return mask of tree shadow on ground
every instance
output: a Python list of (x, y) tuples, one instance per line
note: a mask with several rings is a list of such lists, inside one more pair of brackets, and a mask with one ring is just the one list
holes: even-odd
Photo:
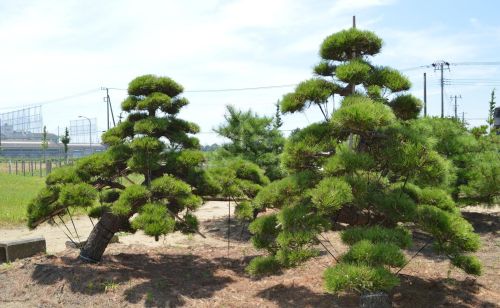
[(214, 261), (224, 265), (228, 269), (229, 269), (239, 276), (243, 276), (250, 279), (255, 280), (260, 280), (258, 279), (269, 277), (267, 276), (259, 276), (253, 277), (248, 274), (245, 270), (246, 266), (249, 264), (252, 259), (258, 256), (257, 254), (247, 255), (239, 258), (233, 259), (235, 258), (221, 257), (215, 258)]
[(218, 239), (227, 240), (228, 236), (228, 225), (230, 225), (230, 229), (229, 237), (231, 242), (239, 242), (241, 243), (250, 241), (251, 235), (248, 230), (248, 222), (239, 220), (235, 218), (231, 218), (230, 224), (227, 217), (220, 217), (201, 222), (201, 225), (204, 230), (212, 236)]
[[(156, 254), (151, 256), (146, 254), (121, 253), (116, 255), (109, 255), (104, 257), (102, 262), (98, 264), (87, 264), (70, 257), (61, 257), (59, 263), (37, 264), (32, 274), (33, 280), (39, 284), (52, 285), (64, 280), (69, 286), (73, 292), (91, 295), (124, 288), (125, 300), (131, 303), (137, 303), (145, 298), (146, 306), (167, 307), (175, 307), (183, 305), (186, 297), (195, 299), (210, 298), (215, 292), (224, 288), (234, 280), (230, 278), (217, 276), (216, 271), (222, 266), (217, 262), (190, 254), (170, 254), (164, 255)], [(132, 281), (139, 283), (132, 285)]]
[[(472, 224), (476, 233), (483, 235), (491, 233), (493, 235), (500, 230), (500, 214), (494, 213), (462, 212), (463, 217)], [(413, 232), (413, 240), (414, 244), (408, 251), (412, 254), (416, 252), (427, 243), (429, 243), (419, 254), (427, 258), (435, 260), (446, 260), (447, 257), (436, 253), (432, 248), (432, 237), (428, 234), (416, 229)]]
[(467, 212), (462, 212), (462, 216), (466, 219), (473, 225), (475, 232), (480, 233), (494, 233), (500, 231), (500, 214), (496, 213), (489, 213)]
[(418, 252), (418, 255), (436, 261), (441, 261), (449, 259), (445, 255), (437, 254), (433, 249), (433, 237), (426, 233), (419, 230), (413, 230), (412, 234), (413, 238), (413, 245), (406, 250), (412, 256)]
[[(488, 308), (498, 307), (495, 303), (483, 300), (481, 297), (481, 289), (485, 287), (475, 280), (468, 278), (462, 281), (454, 279), (424, 279), (408, 275), (400, 275), (401, 285), (395, 288), (390, 295), (394, 307), (413, 307), (417, 308), (422, 307), (478, 307)], [(256, 295), (262, 298), (275, 302), (280, 307), (358, 307), (359, 300), (359, 296), (352, 293), (344, 293), (339, 296), (323, 293), (316, 293), (303, 286), (299, 286), (278, 284), (261, 291)]]
[(486, 301), (481, 298), (481, 288), (485, 287), (473, 279), (467, 278), (462, 281), (448, 278), (440, 279), (424, 279), (417, 277), (403, 274), (399, 276), (401, 280), (401, 285), (393, 289), (391, 294), (394, 307), (441, 307), (445, 306), (452, 307), (482, 307), (486, 308), (498, 306), (494, 303)]
[(258, 293), (257, 296), (274, 302), (280, 307), (358, 307), (358, 296), (351, 294), (344, 294), (341, 296), (337, 296), (325, 293), (316, 293), (304, 286), (287, 286), (282, 284), (278, 284), (263, 290)]

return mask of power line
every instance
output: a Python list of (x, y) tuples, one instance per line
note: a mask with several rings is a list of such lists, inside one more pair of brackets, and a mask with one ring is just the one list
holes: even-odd
[[(473, 62), (475, 61), (470, 61), (468, 62), (459, 62), (449, 63), (449, 65), (456, 66), (498, 66), (500, 65), (500, 61), (496, 61), (484, 62), (479, 61)], [(409, 71), (422, 69), (429, 68), (433, 68), (435, 67), (431, 64), (432, 65), (423, 65), (412, 67), (407, 68), (399, 69), (399, 71)]]
[(283, 88), (297, 86), (297, 84), (283, 84), (285, 85), (280, 85), (260, 86), (254, 87), (236, 88), (216, 89), (193, 90), (187, 90), (183, 92), (187, 93), (197, 93), (218, 92), (225, 92), (240, 91), (244, 91), (259, 90), (264, 89)]
[[(285, 88), (297, 86), (295, 82), (294, 84), (287, 84), (249, 87), (232, 88), (187, 90), (183, 93), (203, 93), (224, 92), (245, 91), (264, 90), (268, 89)], [(451, 63), (443, 61), (439, 61), (430, 65), (423, 65), (401, 69), (398, 71), (408, 71), (429, 68), (433, 68), (436, 70), (444, 70), (440, 64), (445, 65), (449, 68), (450, 65), (457, 66), (464, 65), (493, 66), (500, 65), (500, 61), (478, 62), (461, 62)], [(37, 105), (44, 105), (76, 98), (90, 94), (102, 90), (99, 88), (98, 88), (70, 95), (39, 102), (24, 104), (24, 106)], [(441, 86), (454, 84), (459, 85), (463, 85), (460, 83), (467, 83), (467, 85), (472, 84), (473, 79), (451, 81), (450, 79), (445, 80), (442, 76), (441, 78)], [(496, 83), (498, 81), (484, 80), (480, 81), (485, 83), (479, 85), (495, 86), (500, 85), (500, 80)], [(113, 87), (106, 87), (110, 90), (127, 91), (125, 88)], [(1, 107), (0, 110), (20, 108), (17, 106), (10, 106), (8, 107)], [(444, 92), (442, 88), (442, 97)], [(443, 105), (443, 98), (442, 103)]]
[(493, 61), (489, 62), (461, 62), (451, 63), (451, 65), (456, 65), (454, 66), (461, 65), (476, 65), (483, 66), (481, 65), (489, 66), (493, 66), (500, 65), (500, 61)]
[[(283, 84), (281, 85), (257, 86), (253, 87), (232, 88), (210, 89), (188, 90), (187, 90), (182, 93), (201, 93), (218, 92), (222, 92), (243, 91), (262, 90), (266, 89), (283, 88), (297, 86), (297, 84)], [(127, 91), (127, 89), (121, 88), (109, 88), (107, 89), (114, 90)]]
[(431, 65), (422, 65), (420, 66), (413, 67), (407, 68), (399, 69), (399, 71), (409, 71), (421, 69), (427, 68), (431, 68), (433, 66)]
[[(44, 101), (34, 103), (22, 104), (25, 106), (41, 105), (45, 105), (70, 99), (84, 96), (101, 90), (99, 89), (93, 89), (91, 90), (87, 90), (87, 91), (74, 94), (57, 98), (52, 99)], [(8, 107), (1, 107), (0, 109), (13, 109), (21, 107), (19, 106), (12, 106)]]

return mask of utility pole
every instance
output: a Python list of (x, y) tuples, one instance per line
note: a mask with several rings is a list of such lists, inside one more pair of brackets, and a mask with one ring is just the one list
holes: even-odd
[(461, 95), (453, 95), (455, 96), (450, 96), (450, 99), (454, 100), (454, 112), (455, 118), (458, 122), (457, 104), (457, 99), (460, 98), (460, 99), (462, 98)]
[(465, 112), (462, 112), (462, 124), (465, 125), (465, 120), (464, 116)]
[(433, 63), (432, 66), (433, 66), (435, 71), (440, 69), (440, 74), (441, 74), (440, 78), (441, 92), (441, 118), (444, 118), (444, 69), (445, 67), (449, 70), (450, 63), (443, 60)]
[(107, 128), (109, 131), (110, 127), (110, 113), (113, 123), (113, 127), (116, 126), (114, 115), (110, 99), (109, 92), (109, 88), (105, 87), (101, 87), (101, 90), (105, 90), (106, 91), (106, 95), (103, 99), (107, 106)]
[[(355, 94), (356, 86), (354, 83), (350, 85), (351, 87), (351, 93), (354, 94)], [(356, 29), (356, 16), (354, 15), (352, 19), (353, 24), (352, 27), (354, 29)], [(355, 48), (353, 48), (352, 53), (352, 59), (355, 59), (356, 57), (356, 53)]]
[(427, 115), (427, 97), (426, 80), (426, 74), (425, 72), (423, 73), (424, 87), (424, 117), (428, 116)]

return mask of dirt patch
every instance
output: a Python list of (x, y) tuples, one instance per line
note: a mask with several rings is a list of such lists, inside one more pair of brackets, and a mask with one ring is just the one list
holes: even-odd
[[(201, 223), (201, 232), (209, 234), (214, 233), (220, 236), (209, 236), (205, 239), (199, 235), (188, 236), (178, 233), (169, 234), (158, 241), (140, 231), (134, 234), (120, 234), (119, 239), (121, 243), (132, 245), (137, 244), (155, 247), (167, 247), (171, 246), (180, 247), (186, 247), (200, 245), (208, 245), (218, 247), (224, 245), (224, 239), (221, 232), (227, 233), (227, 219), (228, 207), (226, 202), (212, 201), (203, 205), (195, 214), (199, 219)], [(68, 231), (59, 218), (55, 219), (57, 225), (45, 223), (33, 230), (29, 230), (27, 227), (23, 226), (0, 228), (0, 239), (5, 240), (11, 240), (42, 236), (46, 239), (47, 245), (47, 252), (52, 254), (64, 251), (66, 247), (65, 243), (70, 240), (64, 233), (70, 235), (75, 241), (86, 239), (90, 233), (96, 220), (91, 221), (88, 217), (74, 217), (76, 233), (71, 222), (68, 217), (65, 218)], [(237, 222), (233, 219), (231, 223), (231, 231), (235, 233), (232, 237), (241, 230), (241, 223)]]
[[(184, 240), (174, 241), (167, 236), (165, 244), (156, 245), (119, 243), (110, 245), (101, 263), (93, 265), (77, 261), (77, 250), (65, 250), (53, 255), (40, 256), (0, 266), (0, 307), (43, 307), (90, 306), (109, 307), (113, 306), (198, 307), (357, 307), (358, 297), (354, 294), (345, 293), (337, 296), (324, 293), (322, 276), (325, 268), (335, 263), (333, 258), (326, 253), (296, 268), (283, 271), (280, 275), (255, 279), (245, 274), (244, 269), (252, 257), (260, 253), (252, 248), (245, 233), (240, 237), (239, 222), (232, 222), (231, 248), (227, 251), (227, 219), (209, 215), (202, 218), (202, 226), (208, 236), (207, 240), (183, 236)], [(479, 230), (484, 245), (477, 254), (484, 264), (484, 275), (476, 278), (451, 267), (449, 261), (434, 254), (430, 248), (426, 248), (400, 273), (401, 285), (391, 293), (394, 307), (496, 307), (500, 300), (500, 244), (498, 236), (498, 212), (484, 212), (485, 217), (476, 215), (477, 211), (466, 211), (465, 216), (477, 227), (486, 224), (491, 227)], [(339, 241), (338, 231), (325, 234), (332, 245), (325, 240), (325, 245), (336, 255), (347, 249)], [(427, 241), (425, 234), (416, 233), (414, 247), (407, 252), (410, 257)], [(224, 203), (212, 205), (227, 211)]]

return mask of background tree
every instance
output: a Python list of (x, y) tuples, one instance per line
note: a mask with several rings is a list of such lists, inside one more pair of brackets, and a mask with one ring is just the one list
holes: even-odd
[(208, 168), (208, 172), (218, 185), (220, 185), (219, 195), (228, 201), (228, 223), (227, 228), (228, 250), (229, 248), (231, 225), (231, 202), (235, 206), (234, 211), (237, 218), (243, 222), (240, 234), (243, 232), (245, 223), (253, 219), (255, 215), (250, 202), (265, 185), (269, 184), (269, 179), (264, 175), (264, 171), (257, 165), (240, 157), (233, 158), (219, 159), (211, 162), (211, 166)]
[(467, 204), (494, 204), (496, 199), (500, 193), (500, 176), (499, 172), (500, 156), (499, 138), (495, 135), (488, 135), (486, 126), (474, 127), (469, 130), (461, 123), (453, 119), (440, 118), (434, 117), (426, 117), (414, 121), (413, 125), (417, 126), (435, 139), (435, 148), (438, 153), (452, 162), (449, 178), (449, 185), (446, 190), (452, 193), (454, 200)]
[(41, 144), (43, 155), (43, 159), (45, 162), (46, 158), (46, 151), (48, 147), (48, 143), (47, 132), (46, 126), (44, 126), (43, 129), (42, 136), (42, 140)]
[(459, 187), (463, 196), (468, 203), (472, 202), (489, 205), (500, 204), (500, 156), (499, 152), (500, 148), (496, 150), (491, 150), (478, 153), (477, 155), (469, 160), (469, 164), (465, 170), (464, 176), (466, 180), (464, 184)]
[[(176, 230), (184, 232), (197, 232), (198, 222), (192, 212), (202, 204), (202, 195), (216, 193), (218, 188), (202, 167), (204, 160), (203, 154), (199, 150), (199, 141), (191, 135), (200, 131), (196, 124), (179, 119), (177, 115), (182, 107), (188, 105), (188, 100), (180, 95), (184, 89), (171, 78), (145, 75), (132, 80), (128, 87), (128, 97), (122, 102), (122, 109), (128, 114), (127, 118), (103, 134), (102, 140), (108, 147), (105, 152), (97, 153), (78, 160), (75, 165), (57, 169), (46, 178), (46, 186), (28, 206), (28, 225), (32, 228), (47, 220), (67, 212), (72, 208), (81, 207), (88, 208), (91, 216), (99, 218), (80, 254), (83, 260), (96, 262), (100, 260), (103, 253), (114, 233), (120, 231), (132, 231), (140, 229), (157, 239), (161, 236)], [(130, 180), (131, 173), (140, 178), (139, 182)]]
[(487, 122), (491, 133), (492, 132), (494, 131), (494, 113), (496, 105), (495, 98), (495, 89), (493, 89), (491, 93), (491, 98), (489, 103), (488, 118)]
[[(410, 81), (394, 69), (369, 63), (369, 57), (379, 53), (383, 41), (373, 33), (352, 28), (327, 36), (320, 48), (321, 61), (314, 69), (316, 77), (300, 83), (293, 92), (285, 95), (281, 102), (281, 110), (285, 113), (301, 112), (313, 106), (319, 109), (325, 120), (292, 133), (284, 148), (283, 161), (290, 175), (263, 188), (253, 201), (253, 206), (260, 209), (269, 208), (277, 209), (274, 213), (257, 218), (250, 226), (255, 247), (268, 250), (269, 256), (254, 258), (246, 269), (253, 274), (273, 273), (283, 267), (294, 266), (316, 255), (321, 232), (335, 228), (339, 221), (349, 226), (341, 233), (341, 239), (351, 247), (346, 254), (337, 257), (338, 263), (327, 269), (324, 276), (327, 290), (333, 292), (348, 290), (359, 292), (386, 291), (398, 284), (398, 278), (388, 269), (402, 266), (407, 262), (401, 250), (411, 245), (410, 225), (433, 236), (435, 250), (449, 257), (453, 264), (472, 274), (479, 274), (481, 269), (479, 261), (468, 253), (476, 251), (479, 247), (479, 237), (474, 233), (471, 225), (464, 219), (447, 191), (453, 165), (437, 151), (435, 141), (429, 129), (415, 123), (421, 108), (421, 102), (411, 95), (402, 93), (410, 88)], [(336, 112), (330, 111), (328, 103), (334, 95), (342, 97), (341, 106)]]
[(66, 126), (65, 131), (64, 135), (61, 138), (61, 142), (63, 143), (65, 156), (65, 161), (69, 160), (68, 159), (68, 145), (70, 141), (70, 138), (68, 129)]
[(490, 128), (486, 125), (482, 125), (477, 127), (472, 127), (470, 130), (471, 134), (477, 139), (479, 139), (487, 134), (488, 134), (488, 128)]
[(223, 157), (232, 157), (237, 156), (250, 161), (256, 164), (264, 170), (267, 177), (272, 180), (283, 177), (283, 171), (280, 165), (280, 161), (279, 156), (283, 149), (285, 139), (275, 125), (274, 119), (271, 117), (260, 116), (250, 110), (245, 112), (236, 109), (232, 106), (227, 106), (227, 112), (225, 115), (225, 123), (221, 124), (215, 131), (220, 135), (230, 140), (230, 142), (223, 145), (218, 154)]
[[(487, 135), (487, 127), (480, 126), (481, 134), (475, 134), (477, 142), (476, 151), (470, 151), (464, 155), (464, 166), (459, 178), (463, 178), (459, 186), (460, 196), (463, 202), (469, 204), (474, 203), (484, 205), (494, 205), (500, 203), (500, 135), (497, 135), (493, 130)], [(474, 135), (474, 127), (470, 130)]]
[(281, 127), (283, 124), (283, 122), (281, 118), (280, 103), (280, 101), (277, 101), (276, 106), (276, 110), (274, 118), (274, 128), (277, 129), (281, 128)]
[(452, 162), (448, 181), (449, 185), (446, 190), (451, 193), (456, 201), (459, 197), (459, 186), (466, 184), (465, 171), (469, 165), (472, 157), (478, 153), (480, 149), (478, 141), (475, 137), (474, 133), (468, 131), (464, 124), (450, 118), (428, 117), (424, 117), (414, 121), (414, 126), (418, 126), (420, 130), (424, 131), (426, 135), (432, 136), (435, 140), (435, 150), (441, 155), (445, 157)]

